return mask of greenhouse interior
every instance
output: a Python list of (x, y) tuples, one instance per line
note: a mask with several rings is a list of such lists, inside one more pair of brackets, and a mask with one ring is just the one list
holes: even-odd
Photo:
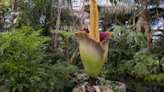
[(164, 0), (0, 0), (0, 92), (164, 92), (164, 47)]

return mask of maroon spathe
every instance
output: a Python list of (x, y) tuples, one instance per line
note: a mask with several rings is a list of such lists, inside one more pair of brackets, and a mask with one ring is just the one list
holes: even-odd
[[(100, 37), (100, 42), (102, 43), (108, 39), (109, 39), (111, 35), (110, 34), (109, 32), (101, 32), (99, 33)], [(79, 29), (79, 31), (85, 31), (86, 33), (90, 33), (89, 32), (88, 28), (84, 27), (84, 28)]]

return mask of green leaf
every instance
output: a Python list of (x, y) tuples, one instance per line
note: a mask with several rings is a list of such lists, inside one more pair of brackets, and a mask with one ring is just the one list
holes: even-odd
[(110, 0), (111, 3), (113, 3), (113, 0)]
[(131, 33), (132, 30), (128, 29), (124, 30), (126, 31), (123, 31), (126, 37), (129, 33)]
[(132, 33), (131, 31), (127, 36), (126, 38), (127, 42), (128, 43), (132, 42), (134, 35), (133, 31)]
[(157, 60), (153, 58), (156, 56), (154, 55), (147, 56), (146, 54), (146, 58), (145, 56), (147, 63), (146, 61), (146, 65), (153, 66), (151, 65), (156, 65), (157, 64)]
[(0, 92), (9, 92), (9, 90), (5, 90), (5, 86), (0, 86)]
[(41, 81), (41, 78), (38, 76), (33, 76), (28, 79), (31, 80)]
[(150, 81), (148, 82), (155, 81), (157, 77), (158, 76), (154, 74), (151, 74), (147, 75), (144, 79), (144, 81)]
[(118, 1), (114, 0), (114, 4), (117, 5), (117, 2)]
[(131, 32), (127, 35), (126, 39), (128, 44), (129, 43), (132, 42), (133, 38), (137, 44), (137, 46), (138, 44), (140, 48), (141, 46), (141, 44), (142, 42), (145, 47), (147, 43), (145, 39), (143, 34), (140, 32), (136, 32), (128, 30), (129, 31)]
[(26, 83), (24, 83), (20, 84), (27, 88), (29, 88), (29, 85)]
[(75, 31), (69, 31), (67, 32), (63, 30), (51, 30), (52, 33), (59, 33), (63, 35), (64, 37), (68, 39), (70, 36), (73, 36)]
[(132, 71), (134, 63), (133, 64), (133, 60), (129, 60), (131, 61), (127, 61), (124, 66), (124, 70), (127, 69), (129, 73), (131, 71)]
[(113, 31), (114, 33), (114, 37), (116, 37), (120, 34), (118, 33), (122, 33), (121, 32), (123, 29), (124, 28), (120, 26), (116, 26)]
[(12, 4), (12, 1), (14, 0), (1, 0), (1, 3), (5, 3)]
[(143, 62), (138, 62), (135, 67), (137, 74), (141, 77), (145, 76), (146, 75), (150, 74), (150, 73), (147, 68), (146, 64), (142, 63)]
[(141, 40), (139, 36), (137, 35), (135, 35), (134, 38), (135, 42), (139, 45), (140, 48), (141, 46)]
[(18, 88), (20, 92), (23, 90), (23, 85), (21, 84), (20, 83)]
[(142, 32), (137, 31), (137, 35), (140, 37), (142, 42), (144, 46), (147, 46), (147, 42)]
[(162, 81), (164, 78), (164, 74), (163, 73), (159, 73), (161, 74), (158, 74), (157, 79), (158, 82)]
[(2, 53), (4, 49), (5, 49), (11, 45), (9, 44), (11, 43), (7, 42), (5, 43), (1, 46), (0, 47), (0, 53)]
[(18, 86), (15, 86), (12, 90), (12, 92), (15, 92), (18, 88)]

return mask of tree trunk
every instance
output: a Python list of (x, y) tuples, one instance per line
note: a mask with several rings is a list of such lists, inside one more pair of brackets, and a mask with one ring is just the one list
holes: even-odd
[(102, 23), (102, 26), (103, 30), (101, 31), (105, 32), (106, 31), (106, 27), (107, 25), (105, 19)]
[(75, 30), (75, 26), (77, 26), (75, 24), (76, 22), (74, 18), (74, 11), (72, 5), (72, 0), (70, 0), (71, 8), (71, 12), (73, 15), (72, 14), (73, 20), (73, 29), (71, 30)]
[[(148, 11), (147, 12), (147, 7), (148, 5), (147, 0), (141, 0), (142, 4), (141, 2), (141, 10), (140, 8), (141, 13), (139, 15), (139, 19), (138, 20), (143, 22), (145, 22), (140, 25), (144, 28), (144, 30), (146, 33), (148, 43), (147, 46), (148, 48), (151, 47), (151, 40), (150, 33), (151, 27), (150, 29), (149, 21), (151, 17)], [(140, 26), (139, 31), (141, 31), (141, 27)]]
[(81, 29), (83, 26), (83, 17), (84, 13), (85, 5), (86, 0), (83, 0), (82, 12), (81, 17)]
[[(17, 12), (17, 0), (13, 0), (12, 8), (12, 12), (16, 12)], [(12, 25), (10, 26), (14, 27), (15, 22), (16, 24), (18, 14), (16, 17), (15, 13), (14, 14), (12, 17)], [(11, 29), (11, 31), (12, 31), (12, 30)]]
[[(51, 6), (52, 6), (52, 0), (49, 0), (49, 1), (45, 1), (46, 3), (48, 3), (48, 7), (46, 9), (47, 12), (46, 13), (45, 25), (44, 26), (43, 34), (44, 36), (48, 36), (50, 33), (49, 32), (50, 21), (51, 21), (50, 19), (51, 19), (51, 9), (53, 8)], [(49, 2), (50, 1), (50, 2)]]
[[(17, 12), (17, 0), (13, 0), (12, 11), (13, 12)], [(14, 15), (13, 15), (12, 19), (12, 23), (13, 23), (14, 19), (18, 16)]]
[(82, 0), (80, 0), (80, 5), (79, 9), (81, 12), (81, 4)]
[(17, 0), (13, 0), (12, 11), (12, 12), (16, 12), (17, 10)]
[(115, 15), (115, 25), (117, 25), (117, 15)]
[[(58, 9), (57, 19), (56, 24), (56, 30), (59, 30), (60, 18), (61, 12), (61, 8), (62, 0), (59, 0)], [(58, 33), (55, 34), (54, 49), (54, 53), (56, 48), (57, 47), (58, 39)]]
[(106, 7), (108, 7), (108, 0), (106, 0)]

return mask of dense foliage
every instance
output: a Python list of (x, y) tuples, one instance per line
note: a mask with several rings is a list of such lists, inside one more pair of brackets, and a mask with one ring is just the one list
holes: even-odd
[(22, 91), (22, 92), (31, 90), (33, 92), (45, 92), (45, 90), (51, 90), (55, 88), (55, 90), (60, 90), (60, 89), (64, 90), (66, 86), (73, 86), (73, 83), (71, 83), (72, 75), (70, 74), (74, 74), (77, 70), (77, 67), (70, 65), (66, 62), (60, 60), (55, 63), (52, 63), (52, 60), (46, 58), (45, 49), (47, 45), (46, 43), (51, 39), (49, 37), (45, 37), (40, 34), (41, 30), (37, 31), (34, 31), (33, 28), (24, 26), (20, 29), (14, 29), (13, 32), (6, 32), (0, 33), (0, 39), (1, 37), (0, 44), (1, 48), (0, 53), (1, 53), (0, 58), (0, 71), (1, 77), (0, 79), (2, 84), (5, 84), (13, 87), (12, 90), (13, 92), (16, 90)]

